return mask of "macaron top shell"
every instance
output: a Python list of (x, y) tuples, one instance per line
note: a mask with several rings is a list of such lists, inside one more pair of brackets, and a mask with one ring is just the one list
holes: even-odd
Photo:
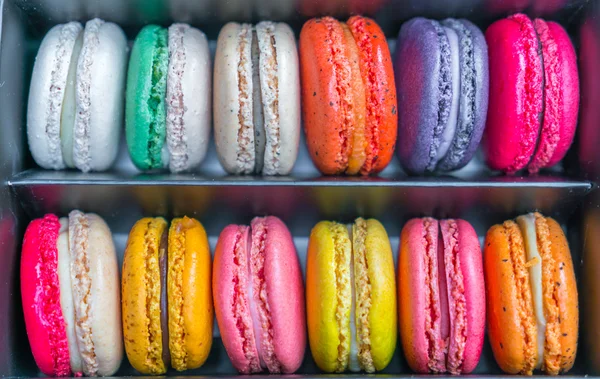
[(488, 45), (490, 73), (490, 89), (489, 108), (494, 111), (488, 113), (483, 146), (490, 168), (513, 173), (526, 167), (535, 151), (544, 108), (543, 89), (544, 75), (541, 52), (533, 23), (526, 15), (516, 14), (508, 18), (497, 21), (488, 28), (485, 34)]
[(59, 279), (57, 271), (58, 263), (58, 256), (57, 243), (60, 226), (59, 219), (53, 215), (47, 215), (42, 218), (33, 220), (27, 228), (23, 242), (20, 273), (21, 277), (21, 292), (26, 328), (34, 358), (37, 365), (44, 374), (50, 376), (69, 376), (71, 372), (69, 354), (69, 347), (63, 314), (61, 309)]
[(165, 144), (166, 132), (165, 103), (166, 85), (168, 70), (168, 33), (166, 29), (155, 25), (148, 25), (142, 29), (136, 38), (131, 53), (128, 71), (126, 99), (126, 134), (130, 155), (133, 162), (138, 168), (144, 170), (162, 168), (166, 165), (168, 152)]

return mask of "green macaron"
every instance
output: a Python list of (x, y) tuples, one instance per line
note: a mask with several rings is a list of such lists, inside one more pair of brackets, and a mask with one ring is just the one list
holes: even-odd
[(139, 170), (150, 170), (164, 168), (167, 163), (162, 156), (166, 141), (166, 121), (165, 100), (167, 83), (168, 61), (168, 29), (153, 25), (148, 25), (141, 30), (134, 43), (131, 54), (128, 71), (126, 102), (126, 137), (130, 155), (133, 162)]

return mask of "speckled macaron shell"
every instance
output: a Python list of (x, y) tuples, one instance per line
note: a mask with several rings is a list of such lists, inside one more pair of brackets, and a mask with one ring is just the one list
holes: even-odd
[(449, 117), (450, 109), (450, 79), (448, 75), (442, 75), (441, 71), (444, 64), (441, 58), (443, 45), (439, 42), (444, 40), (448, 52), (448, 42), (442, 26), (435, 21), (422, 18), (415, 18), (402, 25), (398, 39), (395, 58), (396, 86), (397, 90), (399, 127), (397, 149), (402, 166), (411, 173), (423, 173), (429, 169), (432, 158), (437, 152), (437, 146), (434, 141), (440, 138)]
[(484, 131), (488, 107), (489, 89), (489, 75), (487, 43), (483, 34), (479, 28), (467, 20), (446, 19), (441, 23), (446, 27), (451, 28), (457, 33), (459, 40), (460, 78), (460, 101), (457, 124), (452, 144), (446, 154), (439, 162), (437, 167), (438, 171), (450, 171), (462, 168), (472, 159), (480, 143)]

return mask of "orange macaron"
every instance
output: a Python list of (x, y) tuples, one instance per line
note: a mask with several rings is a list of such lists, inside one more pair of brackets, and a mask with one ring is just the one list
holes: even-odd
[(308, 147), (313, 161), (322, 174), (332, 175), (345, 173), (351, 175), (367, 175), (380, 172), (387, 166), (393, 155), (397, 134), (396, 95), (391, 57), (385, 36), (379, 26), (371, 19), (354, 15), (345, 24), (329, 17), (311, 19), (305, 23), (300, 35), (300, 55), (303, 116)]
[(577, 347), (579, 314), (577, 288), (571, 255), (565, 235), (557, 222), (538, 213), (531, 213), (492, 227), (487, 233), (484, 251), (484, 265), (488, 311), (488, 335), (496, 361), (502, 370), (510, 374), (532, 374), (535, 369), (539, 369), (550, 375), (568, 371), (574, 364)]

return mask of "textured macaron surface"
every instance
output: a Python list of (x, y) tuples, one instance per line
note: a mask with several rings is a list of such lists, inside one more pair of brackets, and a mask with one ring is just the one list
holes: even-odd
[(144, 170), (162, 168), (166, 164), (163, 160), (163, 149), (166, 143), (166, 114), (165, 107), (166, 85), (168, 66), (168, 33), (166, 29), (154, 25), (150, 25), (143, 28), (137, 36), (132, 49), (128, 72), (126, 99), (126, 135), (131, 159), (138, 168)]
[(26, 327), (33, 355), (37, 365), (44, 374), (50, 376), (67, 376), (71, 375), (68, 340), (60, 302), (60, 291), (58, 273), (58, 252), (57, 243), (60, 226), (59, 219), (54, 215), (49, 214), (40, 219), (36, 219), (29, 224), (24, 237), (21, 261), (21, 291)]

